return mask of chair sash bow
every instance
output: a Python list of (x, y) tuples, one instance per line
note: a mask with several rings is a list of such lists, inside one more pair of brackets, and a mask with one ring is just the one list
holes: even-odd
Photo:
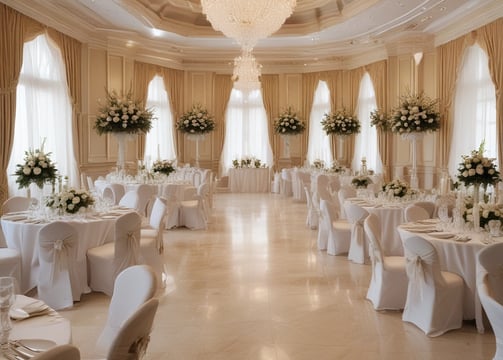
[(421, 301), (423, 298), (423, 292), (422, 290), (426, 282), (424, 266), (424, 263), (420, 256), (415, 256), (406, 258), (406, 271), (408, 275), (409, 279), (411, 279), (414, 285), (412, 288), (419, 289), (419, 294)]
[(51, 269), (49, 281), (52, 285), (56, 274), (62, 271), (69, 269), (69, 262), (68, 257), (70, 256), (69, 251), (74, 245), (74, 239), (72, 235), (70, 235), (62, 239), (58, 239), (54, 241), (41, 241), (40, 246), (43, 254), (41, 254), (45, 261), (54, 263)]

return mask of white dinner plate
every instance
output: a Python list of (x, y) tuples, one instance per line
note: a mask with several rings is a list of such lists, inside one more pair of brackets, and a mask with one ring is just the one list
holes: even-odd
[(440, 239), (451, 239), (456, 237), (456, 235), (452, 233), (448, 232), (435, 232), (433, 233), (429, 233), (429, 236)]

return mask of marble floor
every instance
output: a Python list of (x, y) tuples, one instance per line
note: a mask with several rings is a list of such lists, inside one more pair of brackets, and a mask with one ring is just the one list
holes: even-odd
[[(370, 276), (370, 266), (350, 263), (345, 256), (331, 256), (317, 250), (316, 243), (317, 232), (305, 226), (306, 206), (276, 194), (241, 194), (217, 193), (215, 197), (211, 221), (207, 231), (194, 231), (179, 229), (164, 232), (165, 259), (169, 275), (167, 288), (160, 296), (160, 302), (148, 351), (147, 359), (200, 360), (244, 360), (413, 359), (471, 360), (478, 359), (491, 359), (495, 349), (494, 333), (478, 334), (473, 322), (466, 322), (461, 330), (452, 331), (437, 338), (429, 338), (413, 325), (402, 322), (400, 312), (377, 312), (365, 298)], [(72, 322), (74, 343), (80, 348), (84, 358), (89, 357), (106, 318), (110, 298), (93, 292), (87, 295), (71, 310), (60, 312)]]

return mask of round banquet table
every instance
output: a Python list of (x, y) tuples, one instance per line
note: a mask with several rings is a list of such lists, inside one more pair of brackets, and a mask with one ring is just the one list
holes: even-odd
[[(455, 273), (462, 277), (464, 281), (464, 289), (463, 294), (464, 298), (463, 305), (463, 317), (466, 321), (475, 319), (477, 328), (480, 333), (484, 333), (483, 316), (482, 307), (478, 296), (476, 284), (477, 268), (477, 255), (479, 251), (488, 245), (483, 242), (485, 233), (469, 233), (465, 234), (471, 239), (468, 242), (456, 241), (454, 237), (451, 239), (444, 239), (435, 237), (435, 232), (428, 233), (420, 232), (414, 232), (414, 227), (407, 225), (402, 225), (397, 229), (402, 239), (414, 236), (419, 236), (425, 238), (434, 246), (437, 251), (441, 267), (441, 270)], [(499, 241), (503, 241), (503, 238), (495, 238)]]
[[(29, 219), (26, 214), (5, 214), (1, 220), (2, 227), (8, 247), (17, 249), (21, 252), (22, 266), (22, 272), (20, 288), (21, 293), (25, 293), (37, 285), (38, 274), (39, 270), (38, 249), (38, 234), (41, 228), (49, 223), (42, 220)], [(79, 294), (88, 293), (90, 292), (87, 279), (87, 265), (86, 254), (88, 249), (105, 243), (114, 241), (115, 231), (115, 221), (120, 214), (112, 212), (101, 217), (89, 217), (80, 219), (75, 217), (63, 217), (57, 220), (67, 222), (76, 228), (78, 233), (76, 267), (79, 278), (78, 288), (80, 289)]]

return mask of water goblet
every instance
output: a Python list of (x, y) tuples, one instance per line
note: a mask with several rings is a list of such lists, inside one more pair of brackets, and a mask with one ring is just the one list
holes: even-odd
[(12, 326), (9, 313), (10, 309), (14, 302), (15, 297), (14, 284), (15, 282), (13, 277), (0, 277), (0, 350), (5, 350), (9, 345), (9, 338)]
[(501, 221), (499, 220), (491, 220), (488, 222), (489, 232), (491, 236), (492, 237), (496, 237), (500, 236)]

